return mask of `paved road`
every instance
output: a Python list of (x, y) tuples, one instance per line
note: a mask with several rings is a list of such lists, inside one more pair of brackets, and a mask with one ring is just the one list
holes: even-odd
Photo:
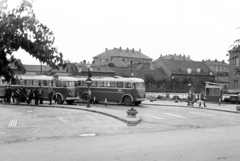
[[(239, 114), (192, 108), (185, 108), (168, 106), (142, 105), (135, 108), (139, 111), (139, 115), (141, 122), (135, 126), (130, 126), (120, 121), (107, 116), (83, 111), (66, 109), (20, 106), (8, 106), (0, 105), (0, 111), (1, 115), (0, 122), (0, 160), (93, 160), (191, 160), (235, 160), (240, 158), (238, 152), (240, 148), (240, 118)], [(114, 105), (109, 106), (105, 109), (103, 104), (96, 107), (102, 110), (124, 113), (130, 107)], [(83, 134), (95, 134), (99, 134), (92, 137), (84, 137), (90, 135), (80, 135)]]

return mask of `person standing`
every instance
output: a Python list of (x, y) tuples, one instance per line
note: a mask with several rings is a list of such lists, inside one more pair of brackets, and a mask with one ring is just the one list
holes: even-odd
[(49, 105), (52, 105), (52, 101), (54, 92), (52, 89), (53, 88), (50, 88), (48, 96), (49, 100)]
[(40, 94), (38, 88), (38, 87), (34, 90), (33, 94), (34, 92), (35, 102), (35, 106), (38, 106), (39, 104), (39, 98)]
[(203, 102), (204, 107), (208, 107), (206, 105), (206, 100), (205, 102), (206, 98), (205, 92), (204, 89), (201, 93), (200, 97), (201, 101), (200, 102), (199, 107), (201, 107), (201, 103)]
[(194, 91), (195, 93), (194, 89), (192, 89), (191, 94), (191, 106), (194, 107), (195, 98), (195, 94)]
[(39, 93), (39, 98), (40, 104), (43, 104), (44, 90), (43, 91), (41, 86), (40, 88)]
[(6, 103), (11, 103), (12, 92), (13, 92), (11, 88), (9, 87), (11, 86), (7, 86), (5, 95), (6, 99)]

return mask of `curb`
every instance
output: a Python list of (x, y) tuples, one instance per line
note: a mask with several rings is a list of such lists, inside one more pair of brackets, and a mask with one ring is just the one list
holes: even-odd
[(32, 105), (26, 104), (12, 104), (0, 103), (0, 104), (4, 105), (8, 105), (23, 106), (29, 106), (40, 107), (44, 107), (59, 108), (63, 108), (70, 109), (81, 110), (85, 111), (98, 113), (101, 114), (112, 117), (119, 120), (124, 122), (130, 125), (134, 125), (140, 123), (141, 119), (139, 117), (139, 120), (135, 121), (130, 121), (119, 117), (108, 113), (94, 110), (89, 109), (85, 109), (74, 107), (59, 106), (53, 105), (52, 106), (48, 105), (41, 105), (37, 106), (30, 104)]
[(149, 104), (145, 103), (142, 105), (148, 105), (163, 106), (178, 107), (190, 108), (201, 109), (211, 110), (215, 111), (226, 112), (240, 114), (240, 112), (236, 111), (223, 110), (219, 109), (208, 108), (204, 107), (206, 108), (200, 107), (193, 107), (189, 106), (175, 105), (171, 105), (157, 104)]

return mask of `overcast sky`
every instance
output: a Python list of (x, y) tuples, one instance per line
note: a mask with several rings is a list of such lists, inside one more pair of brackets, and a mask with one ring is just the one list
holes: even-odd
[[(236, 39), (240, 38), (240, 29), (236, 29), (240, 24), (240, 0), (66, 0), (37, 0), (33, 4), (36, 15), (38, 20), (49, 27), (55, 34), (56, 39), (55, 44), (63, 54), (65, 59), (68, 59), (73, 62), (79, 62), (83, 60), (92, 61), (93, 57), (104, 52), (106, 48), (110, 49), (122, 47), (124, 49), (128, 48), (137, 50), (141, 49), (143, 54), (155, 60), (162, 54), (180, 54), (188, 56), (195, 61), (199, 61), (208, 59), (229, 60), (226, 55), (229, 48)], [(38, 64), (38, 62), (29, 55), (21, 51), (15, 54), (15, 56), (21, 58), (24, 64)]]

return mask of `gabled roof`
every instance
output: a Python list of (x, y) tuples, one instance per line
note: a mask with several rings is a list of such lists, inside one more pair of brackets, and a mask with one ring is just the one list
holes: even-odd
[(126, 49), (126, 50), (119, 48), (121, 49), (113, 48), (115, 49), (108, 50), (92, 58), (98, 58), (110, 56), (113, 57), (123, 57), (143, 59), (147, 59), (151, 60), (153, 59), (143, 54), (138, 51)]
[[(187, 71), (188, 68), (191, 68), (191, 74), (205, 74), (209, 73), (211, 70), (205, 63), (196, 61), (190, 61), (178, 60), (174, 60), (168, 59), (170, 60), (165, 59), (164, 61), (164, 59), (162, 60), (169, 70), (174, 74), (188, 74)], [(202, 71), (199, 73), (197, 72), (197, 69), (199, 69)]]
[(205, 63), (209, 66), (214, 65), (218, 65), (227, 66), (230, 64), (227, 64), (227, 63), (223, 61), (219, 61), (215, 60), (216, 61), (207, 60), (203, 62)]

